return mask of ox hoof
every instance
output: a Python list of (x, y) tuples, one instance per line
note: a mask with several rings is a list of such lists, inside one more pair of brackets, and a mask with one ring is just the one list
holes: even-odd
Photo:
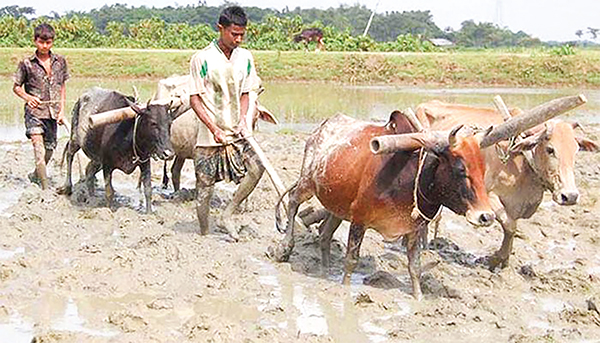
[(239, 242), (239, 234), (236, 226), (230, 218), (224, 216), (220, 216), (216, 222), (216, 226), (215, 231), (229, 236), (233, 242)]
[(282, 245), (280, 244), (276, 246), (270, 246), (267, 251), (267, 257), (276, 262), (288, 262), (291, 254), (291, 249), (287, 249)]
[(71, 195), (72, 193), (72, 187), (70, 186), (61, 186), (63, 187), (59, 187), (56, 192), (59, 194), (64, 195)]
[(482, 264), (486, 266), (492, 272), (497, 270), (506, 268), (508, 265), (508, 258), (504, 258), (502, 257), (497, 253), (495, 253), (495, 254), (478, 259), (477, 262)]

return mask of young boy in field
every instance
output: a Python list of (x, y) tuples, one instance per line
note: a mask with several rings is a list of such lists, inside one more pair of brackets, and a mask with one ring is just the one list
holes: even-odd
[(31, 141), (33, 146), (35, 162), (35, 171), (29, 175), (30, 180), (40, 184), (43, 190), (48, 188), (48, 182), (46, 167), (51, 158), (57, 142), (57, 123), (62, 124), (64, 119), (65, 99), (66, 89), (65, 84), (69, 77), (66, 61), (64, 57), (51, 52), (55, 36), (55, 31), (51, 25), (45, 23), (36, 27), (34, 31), (34, 43), (36, 47), (35, 53), (21, 61), (14, 76), (13, 92), (25, 101), (24, 112), (24, 118), (26, 129), (26, 135)]

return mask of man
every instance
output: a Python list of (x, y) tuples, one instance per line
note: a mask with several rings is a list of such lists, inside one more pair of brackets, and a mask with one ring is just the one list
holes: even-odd
[(190, 65), (191, 80), (190, 91), (190, 104), (201, 122), (194, 154), (197, 193), (196, 204), (197, 213), (201, 234), (207, 234), (209, 229), (209, 205), (215, 183), (223, 180), (241, 183), (235, 193), (232, 201), (226, 208), (217, 225), (224, 229), (229, 230), (229, 234), (235, 239), (237, 234), (227, 223), (236, 206), (249, 196), (262, 176), (264, 168), (245, 139), (251, 132), (252, 116), (250, 108), (249, 93), (259, 90), (260, 80), (257, 75), (252, 54), (247, 50), (239, 47), (246, 30), (247, 18), (243, 9), (237, 5), (225, 8), (221, 13), (218, 22), (219, 38), (193, 56)]
[(39, 183), (43, 189), (47, 189), (49, 185), (46, 170), (46, 166), (51, 158), (57, 142), (57, 123), (62, 124), (64, 119), (65, 99), (66, 89), (65, 84), (69, 77), (65, 58), (51, 52), (55, 36), (55, 32), (52, 26), (44, 23), (34, 28), (34, 42), (36, 49), (34, 54), (20, 62), (14, 77), (13, 92), (25, 101), (24, 115), (26, 130), (26, 136), (32, 141), (35, 161), (35, 171), (29, 175), (31, 181)]

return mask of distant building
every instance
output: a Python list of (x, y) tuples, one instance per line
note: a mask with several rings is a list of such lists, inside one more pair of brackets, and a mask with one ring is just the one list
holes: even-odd
[(430, 41), (434, 46), (439, 47), (450, 47), (454, 45), (454, 43), (446, 39), (442, 38), (432, 38), (434, 39), (429, 39), (429, 43)]

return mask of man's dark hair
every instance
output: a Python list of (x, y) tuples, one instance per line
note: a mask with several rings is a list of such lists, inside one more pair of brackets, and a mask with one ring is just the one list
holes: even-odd
[(43, 23), (39, 25), (34, 29), (34, 40), (36, 40), (39, 38), (45, 41), (46, 40), (52, 39), (52, 41), (55, 37), (55, 31), (53, 27), (49, 24), (45, 23)]
[(224, 27), (227, 27), (233, 24), (238, 25), (236, 26), (246, 27), (247, 23), (247, 17), (245, 11), (239, 6), (231, 6), (224, 9), (221, 13), (219, 17), (218, 24)]

